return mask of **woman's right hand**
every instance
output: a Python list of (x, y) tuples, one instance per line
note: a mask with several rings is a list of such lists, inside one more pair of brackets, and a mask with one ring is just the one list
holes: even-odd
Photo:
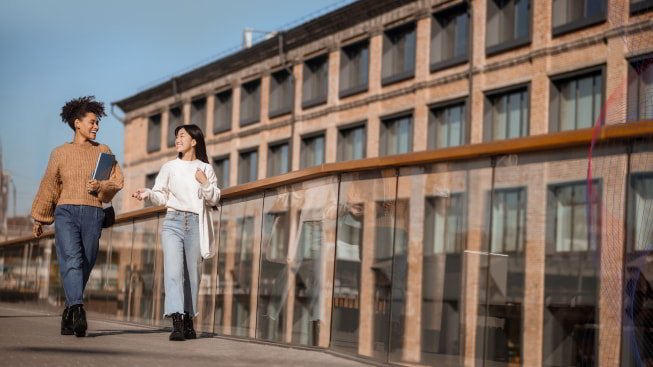
[(41, 236), (42, 232), (42, 224), (39, 222), (34, 222), (33, 225), (32, 230), (34, 237), (38, 238)]
[(132, 197), (137, 199), (137, 200), (141, 201), (147, 198), (148, 196), (147, 191), (144, 189), (138, 189), (131, 195)]

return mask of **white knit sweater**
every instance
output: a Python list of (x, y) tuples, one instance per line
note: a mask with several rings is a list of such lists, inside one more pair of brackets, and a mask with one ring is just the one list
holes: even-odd
[[(164, 205), (170, 209), (195, 213), (199, 215), (200, 229), (200, 245), (202, 257), (207, 258), (214, 256), (214, 240), (212, 215), (210, 207), (218, 204), (220, 197), (220, 191), (214, 171), (212, 166), (199, 160), (185, 161), (178, 158), (164, 164), (158, 173), (153, 189), (146, 189), (148, 200), (154, 205)], [(203, 171), (208, 181), (202, 186), (195, 178), (197, 168)]]

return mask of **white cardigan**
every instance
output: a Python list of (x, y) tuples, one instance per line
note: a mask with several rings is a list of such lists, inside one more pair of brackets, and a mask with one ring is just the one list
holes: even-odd
[[(214, 234), (211, 207), (218, 204), (221, 192), (217, 185), (217, 180), (212, 166), (199, 160), (185, 161), (178, 158), (164, 164), (158, 173), (153, 189), (146, 189), (146, 198), (154, 205), (164, 205), (170, 209), (195, 213), (199, 215), (200, 233), (200, 251), (203, 258), (213, 257), (215, 253), (214, 242)], [(195, 175), (198, 168), (203, 171), (208, 180), (203, 186), (196, 180)]]

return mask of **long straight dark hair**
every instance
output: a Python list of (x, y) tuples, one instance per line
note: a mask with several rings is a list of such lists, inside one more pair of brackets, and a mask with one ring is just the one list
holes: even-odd
[[(195, 151), (196, 157), (203, 162), (209, 164), (208, 157), (206, 152), (206, 148), (204, 136), (201, 128), (196, 125), (192, 124), (186, 125), (181, 125), (175, 128), (175, 137), (176, 137), (180, 129), (184, 129), (196, 142)], [(182, 158), (182, 153), (179, 153), (177, 157)]]

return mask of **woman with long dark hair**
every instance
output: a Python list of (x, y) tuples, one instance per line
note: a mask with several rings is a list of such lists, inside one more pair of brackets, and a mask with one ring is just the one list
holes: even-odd
[(166, 205), (167, 211), (161, 235), (164, 251), (165, 317), (172, 317), (173, 329), (168, 339), (178, 341), (197, 338), (193, 323), (193, 317), (197, 316), (197, 302), (201, 272), (202, 259), (212, 257), (214, 253), (211, 208), (219, 203), (220, 191), (214, 171), (208, 161), (203, 133), (197, 125), (183, 125), (175, 128), (177, 158), (164, 164), (158, 174), (153, 189), (139, 189), (131, 195), (138, 200), (148, 200), (155, 205)]
[(52, 151), (47, 168), (32, 206), (33, 234), (38, 238), (42, 233), (42, 225), (55, 222), (55, 239), (56, 251), (65, 297), (65, 307), (61, 322), (61, 335), (85, 336), (87, 328), (86, 314), (83, 308), (83, 294), (88, 280), (95, 263), (105, 214), (102, 208), (102, 203), (109, 203), (115, 195), (123, 186), (123, 177), (119, 165), (115, 160), (108, 180), (99, 181), (90, 178), (100, 153), (112, 153), (108, 146), (94, 141), (99, 130), (99, 123), (102, 116), (106, 116), (103, 103), (95, 101), (92, 95), (71, 100), (65, 103), (60, 114), (62, 119), (74, 132), (73, 141), (58, 147)]

